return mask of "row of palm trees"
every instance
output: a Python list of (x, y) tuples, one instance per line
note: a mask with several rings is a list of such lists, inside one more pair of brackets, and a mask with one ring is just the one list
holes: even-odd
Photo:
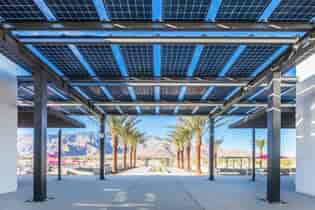
[[(111, 137), (112, 149), (112, 173), (117, 173), (118, 169), (118, 147), (120, 143), (122, 150), (122, 169), (124, 170), (128, 168), (136, 168), (137, 152), (137, 146), (139, 142), (143, 139), (144, 134), (139, 131), (137, 125), (140, 121), (136, 117), (124, 116), (109, 116), (107, 120), (107, 125), (108, 125)], [(127, 165), (127, 152), (128, 154), (129, 163)]]
[[(199, 116), (194, 116), (192, 117), (179, 117), (176, 124), (172, 129), (168, 136), (170, 141), (171, 141), (176, 145), (177, 149), (177, 168), (184, 169), (191, 172), (191, 149), (192, 141), (194, 138), (195, 155), (196, 171), (196, 175), (202, 175), (201, 164), (201, 158), (202, 136), (203, 132), (206, 127), (208, 121), (207, 117)], [(215, 140), (214, 145), (214, 150), (215, 168), (217, 164), (217, 155), (218, 147), (222, 144), (223, 140)], [(185, 164), (185, 159), (187, 160)]]

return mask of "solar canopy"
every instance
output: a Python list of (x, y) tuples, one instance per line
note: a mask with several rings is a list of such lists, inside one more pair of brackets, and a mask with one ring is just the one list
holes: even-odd
[[(0, 16), (2, 27), (20, 44), (26, 48), (28, 53), (34, 56), (65, 81), (82, 97), (104, 114), (147, 114), (208, 115), (219, 107), (249, 81), (264, 70), (283, 54), (294, 43), (312, 29), (315, 15), (315, 0), (302, 1), (284, 0), (280, 1), (266, 0), (221, 0), (165, 0), (161, 1), (141, 0), (123, 0), (119, 1), (103, 0), (33, 0), (0, 0)], [(227, 110), (226, 114), (246, 115), (266, 106), (268, 94), (265, 84), (255, 89), (240, 102)], [(49, 87), (49, 106), (67, 114), (86, 114), (88, 110), (76, 103), (68, 93), (56, 87), (52, 82)], [(295, 103), (295, 75), (290, 75), (289, 69), (283, 69), (283, 82), (281, 86), (283, 107), (293, 107)], [(19, 104), (22, 106), (33, 101), (33, 88), (32, 79), (28, 77), (21, 77), (19, 83)], [(34, 66), (29, 66), (7, 42), (1, 42), (0, 52), (29, 72), (33, 72)]]

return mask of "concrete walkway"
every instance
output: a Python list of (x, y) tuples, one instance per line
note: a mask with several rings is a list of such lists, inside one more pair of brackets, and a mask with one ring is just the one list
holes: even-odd
[(56, 198), (42, 203), (29, 203), (24, 201), (31, 198), (32, 192), (32, 181), (31, 177), (23, 177), (20, 179), (18, 192), (0, 195), (0, 210), (71, 210), (75, 209), (82, 210), (168, 210), (254, 210), (265, 210), (269, 209), (282, 210), (315, 210), (315, 198), (308, 197), (294, 193), (293, 177), (283, 177), (283, 198), (288, 204), (269, 204), (258, 200), (265, 196), (265, 182), (263, 176), (255, 183), (250, 182), (248, 177), (217, 177), (216, 182), (209, 182), (205, 176), (197, 177), (189, 175), (159, 175), (153, 174), (139, 175), (144, 169), (135, 169), (122, 174), (124, 175), (109, 176), (106, 181), (100, 181), (95, 177), (65, 177), (63, 181), (57, 181), (55, 177), (49, 177), (48, 186), (49, 195)]

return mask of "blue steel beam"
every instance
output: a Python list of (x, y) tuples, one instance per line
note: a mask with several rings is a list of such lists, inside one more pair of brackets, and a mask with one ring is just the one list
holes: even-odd
[(269, 17), (271, 16), (274, 11), (278, 6), (280, 4), (281, 0), (272, 0), (269, 4), (267, 8), (265, 9), (263, 13), (259, 19), (259, 21), (263, 22), (267, 22)]
[[(126, 77), (128, 77), (128, 71), (124, 61), (124, 59), (120, 50), (120, 46), (117, 44), (112, 44), (111, 46), (112, 52), (114, 56), (115, 60), (118, 65), (121, 76)], [(128, 92), (132, 100), (135, 101), (137, 100), (135, 92), (133, 88), (134, 87), (128, 87)], [(141, 114), (141, 110), (139, 106), (137, 106), (136, 109), (137, 113), (140, 114)]]
[(47, 5), (44, 0), (33, 0), (35, 4), (36, 4), (40, 11), (41, 11), (48, 21), (57, 21), (57, 19), (51, 11)]
[[(90, 77), (91, 76), (94, 80), (98, 81), (100, 79), (98, 79), (96, 74), (94, 70), (84, 57), (77, 47), (76, 46), (71, 44), (72, 45), (68, 45), (69, 48), (75, 56), (84, 67), (87, 71)], [(105, 96), (109, 99), (107, 100), (113, 101), (114, 99), (110, 92), (109, 91), (105, 86), (100, 87), (100, 88)], [(117, 106), (116, 105), (116, 109), (121, 113), (121, 109)]]
[[(224, 65), (223, 69), (219, 72), (219, 76), (222, 77), (224, 77), (228, 71), (229, 71), (232, 66), (237, 60), (242, 53), (246, 48), (248, 46), (244, 45), (240, 45), (235, 51), (226, 64)], [(207, 99), (214, 89), (214, 87), (209, 87), (205, 93), (203, 95), (201, 99), (202, 101), (207, 100)]]
[[(186, 75), (186, 77), (193, 77), (194, 73), (195, 70), (202, 52), (204, 46), (202, 45), (196, 45), (193, 56), (192, 55), (192, 60), (188, 68)], [(187, 88), (186, 86), (182, 86), (180, 90), (179, 97), (178, 95), (178, 100), (180, 101), (184, 100), (184, 97), (187, 90)], [(176, 114), (177, 114), (179, 110), (179, 106), (176, 106), (174, 112)]]
[[(155, 44), (153, 47), (154, 61), (154, 66), (153, 73), (154, 77), (160, 77), (161, 75), (160, 67), (161, 61), (161, 46), (159, 44)], [(155, 86), (154, 89), (154, 95), (155, 101), (160, 101), (160, 86)], [(159, 114), (160, 110), (159, 106), (158, 105), (155, 109), (156, 114)]]
[(164, 0), (152, 0), (152, 21), (156, 21), (161, 22), (162, 20), (162, 1)]
[(210, 21), (214, 22), (215, 20), (220, 7), (222, 0), (212, 0), (210, 5), (208, 11), (206, 19), (206, 21)]
[(104, 3), (104, 1), (102, 0), (93, 0), (93, 5), (94, 3), (95, 8), (100, 19), (100, 21), (109, 21), (109, 17), (108, 17)]

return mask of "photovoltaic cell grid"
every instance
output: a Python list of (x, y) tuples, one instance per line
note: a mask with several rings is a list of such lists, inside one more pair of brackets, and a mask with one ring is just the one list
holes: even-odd
[(115, 77), (119, 77), (120, 73), (119, 68), (112, 53), (112, 51), (110, 45), (91, 45), (87, 46), (79, 45), (77, 46), (79, 50), (83, 55), (87, 61), (91, 66), (95, 72), (97, 76), (101, 77), (106, 76)]
[(67, 76), (79, 77), (83, 76), (88, 77), (88, 74), (86, 69), (81, 65), (79, 61), (73, 54), (70, 49), (66, 45), (62, 46), (51, 46), (39, 45), (35, 45), (35, 46), (42, 54), (61, 71)]
[(152, 76), (153, 74), (153, 49), (152, 45), (148, 45), (145, 44), (141, 45), (121, 45), (121, 51), (130, 77), (131, 76)]
[(6, 20), (44, 20), (46, 19), (39, 9), (32, 0), (0, 0), (0, 16)]
[(201, 21), (205, 19), (207, 15), (209, 6), (211, 2), (211, 0), (163, 0), (163, 19), (168, 20), (199, 20)]
[(223, 69), (224, 66), (233, 54), (235, 50), (236, 50), (238, 46), (236, 45), (209, 45), (205, 46), (202, 52), (197, 66), (195, 71), (195, 75), (193, 76), (207, 76), (205, 77), (217, 76), (219, 72)]
[(152, 18), (152, 0), (104, 0), (105, 7), (108, 15), (111, 20), (151, 20)]
[(134, 91), (135, 90), (137, 96), (137, 100), (142, 101), (153, 101), (154, 99), (154, 87), (147, 87), (141, 86), (143, 87), (134, 87)]
[(185, 95), (185, 99), (190, 100), (196, 100), (196, 101), (201, 99), (203, 95), (207, 90), (209, 88), (201, 87), (187, 87), (187, 90)]
[(179, 93), (180, 87), (160, 87), (160, 90), (161, 100), (164, 100), (177, 101), (177, 100)]
[(99, 18), (95, 8), (92, 0), (45, 0), (46, 3), (54, 15), (58, 20), (98, 20)]
[(248, 45), (244, 52), (242, 52), (242, 53), (238, 59), (233, 65), (227, 74), (228, 76), (235, 77), (250, 77), (253, 72), (261, 65), (269, 59), (273, 54), (280, 46), (281, 45), (272, 45), (268, 44), (270, 45)]
[(120, 87), (107, 86), (107, 90), (110, 92), (114, 99), (114, 100), (123, 101), (132, 101), (129, 94), (128, 89), (128, 88), (124, 86)]
[(210, 100), (225, 100), (225, 99), (231, 92), (232, 91), (234, 90), (234, 87), (218, 87), (214, 88), (210, 95), (209, 95), (207, 99)]
[(169, 45), (162, 45), (161, 54), (161, 75), (164, 76), (182, 76), (182, 77), (186, 76), (188, 69), (189, 64), (191, 63), (193, 54), (195, 49), (195, 45), (187, 45), (171, 44)]
[(253, 20), (258, 20), (271, 1), (272, 0), (223, 0), (217, 15), (216, 20), (250, 20), (255, 21)]
[(280, 4), (272, 14), (269, 20), (274, 21), (310, 21), (314, 16), (315, 18), (315, 0), (282, 0)]

